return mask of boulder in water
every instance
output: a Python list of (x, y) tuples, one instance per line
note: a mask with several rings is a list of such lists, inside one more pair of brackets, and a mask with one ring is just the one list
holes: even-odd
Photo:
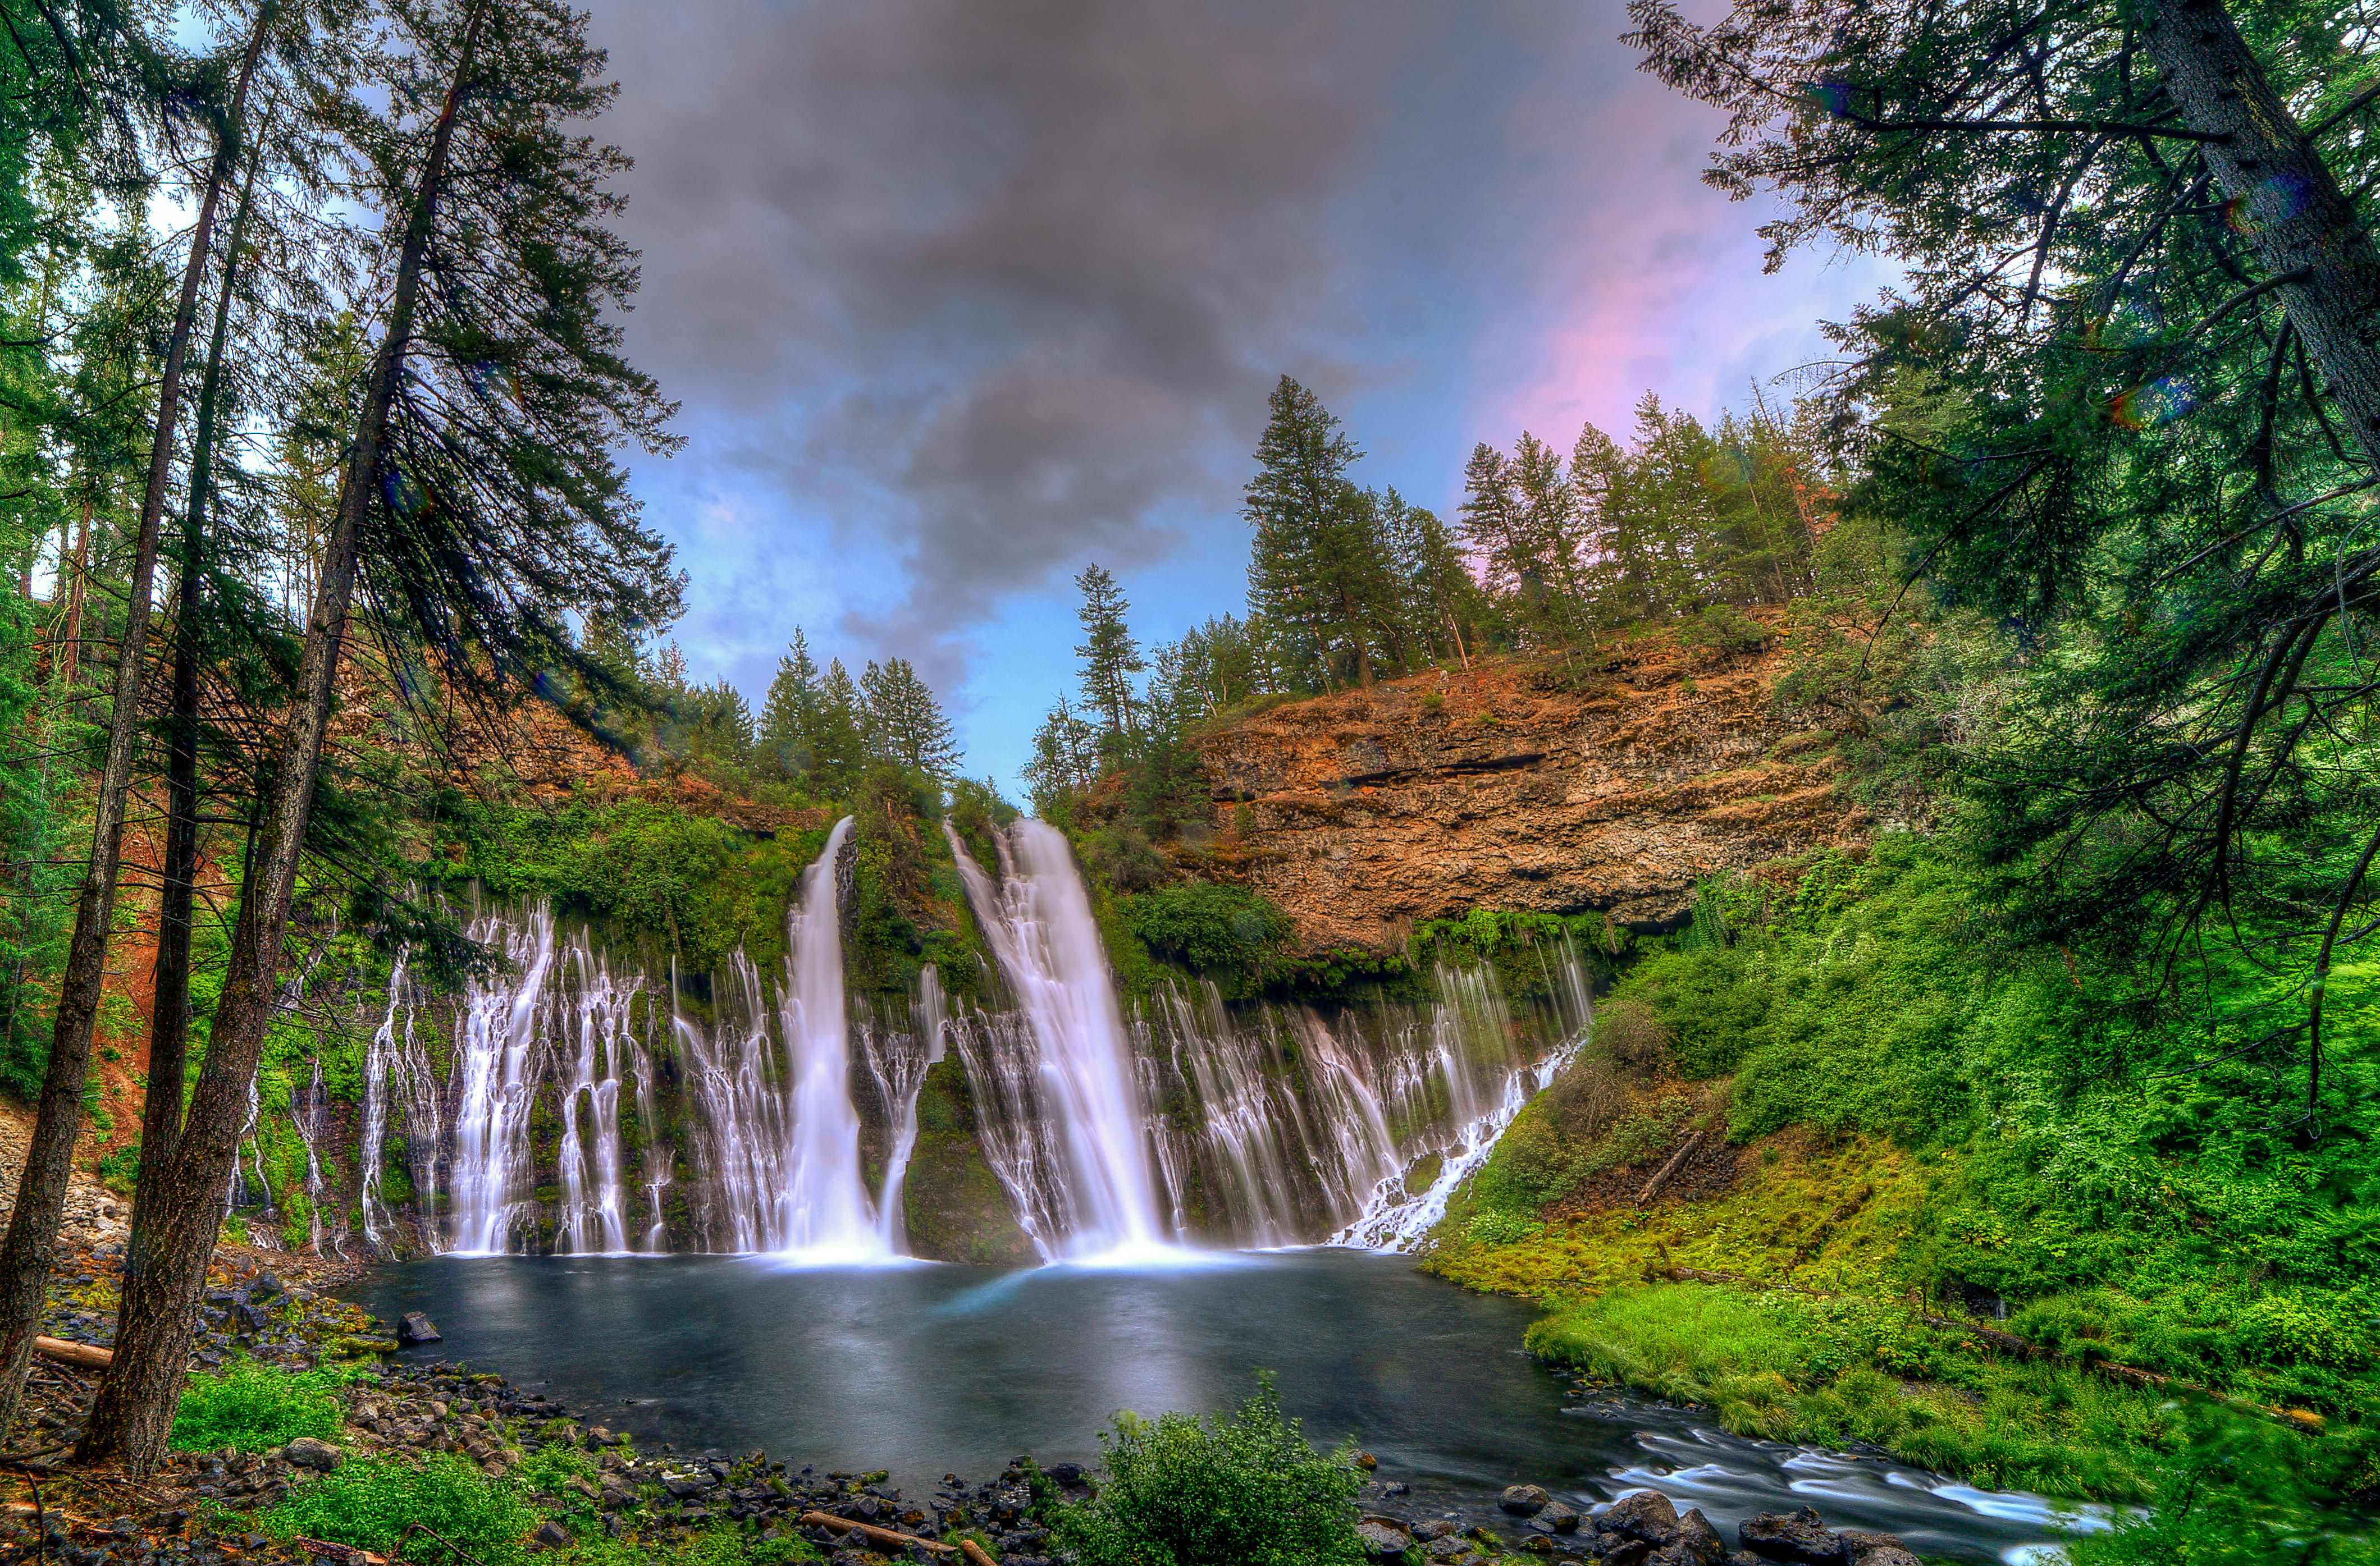
[(1559, 1501), (1548, 1501), (1534, 1517), (1533, 1524), (1555, 1534), (1573, 1534), (1579, 1526), (1581, 1517), (1576, 1509)]
[(1498, 1504), (1504, 1512), (1514, 1516), (1526, 1517), (1535, 1515), (1545, 1508), (1551, 1499), (1548, 1491), (1539, 1487), (1529, 1485), (1516, 1485), (1505, 1487), (1500, 1494)]
[(1850, 1548), (1854, 1566), (1922, 1566), (1918, 1557), (1897, 1536), (1860, 1530), (1840, 1530), (1841, 1537)]
[(1357, 1524), (1355, 1531), (1368, 1556), (1375, 1560), (1393, 1560), (1402, 1559), (1403, 1552), (1415, 1544), (1414, 1536), (1396, 1520), (1384, 1517), (1366, 1517)]
[(1682, 1552), (1699, 1566), (1722, 1566), (1729, 1553), (1719, 1534), (1698, 1509), (1689, 1509), (1680, 1520), (1678, 1539), (1672, 1548)]
[(1738, 1532), (1742, 1548), (1767, 1560), (1793, 1563), (1797, 1566), (1836, 1566), (1854, 1560), (1851, 1543), (1842, 1536), (1825, 1528), (1817, 1511), (1806, 1507), (1789, 1512), (1760, 1513), (1742, 1524)]
[(443, 1337), (434, 1324), (425, 1313), (419, 1311), (403, 1313), (397, 1324), (396, 1338), (401, 1344), (412, 1344), (443, 1341)]
[(1623, 1497), (1596, 1520), (1598, 1530), (1611, 1533), (1658, 1548), (1675, 1542), (1679, 1534), (1679, 1517), (1671, 1501), (1658, 1491), (1644, 1490)]

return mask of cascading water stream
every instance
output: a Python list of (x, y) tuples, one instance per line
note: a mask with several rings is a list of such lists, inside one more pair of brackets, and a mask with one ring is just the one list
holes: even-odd
[(530, 1192), (528, 1125), (535, 1081), (530, 1069), (540, 1003), (554, 954), (554, 925), (549, 909), (531, 908), (524, 925), (516, 927), (497, 917), (481, 920), (472, 929), (472, 939), (486, 944), (501, 936), (517, 976), (515, 981), (474, 980), (467, 989), (456, 1045), (461, 1093), (455, 1121), (449, 1248), (466, 1255), (501, 1254), (507, 1249)]
[(844, 980), (837, 863), (854, 823), (846, 817), (832, 829), (821, 857), (804, 873), (800, 901), (789, 918), (785, 982), (778, 1013), (787, 1043), (791, 1074), (790, 1140), (783, 1161), (790, 1175), (782, 1208), (782, 1226), (770, 1248), (815, 1264), (883, 1260), (893, 1253), (880, 1231), (863, 1180), (859, 1149), (860, 1122), (850, 1095), (848, 1023)]
[[(642, 987), (636, 978), (615, 981), (607, 965), (583, 943), (574, 945), (569, 954), (572, 996), (564, 1016), (565, 1063), (570, 1074), (562, 1099), (563, 1119), (559, 1162), (564, 1192), (557, 1246), (575, 1254), (624, 1254), (628, 1251), (626, 1202), (620, 1118), (621, 1078), (633, 1068), (632, 1003)], [(581, 1101), (588, 1123), (581, 1131)]]
[(884, 1026), (864, 1026), (858, 1036), (861, 1056), (891, 1126), (891, 1140), (878, 1207), (880, 1236), (888, 1254), (901, 1254), (905, 1243), (903, 1190), (918, 1134), (918, 1100), (928, 1071), (945, 1058), (948, 1007), (935, 965), (928, 965), (921, 973), (919, 999), (911, 1010), (908, 1031)]
[[(1075, 1259), (1156, 1253), (1174, 1238), (1161, 1230), (1131, 1048), (1088, 901), (1064, 834), (1046, 823), (1027, 818), (1015, 821), (1000, 840), (1004, 880), (996, 887), (945, 822), (961, 877), (1036, 1048), (1031, 1097), (1051, 1127), (1063, 1167), (1051, 1233), (1033, 1235), (1045, 1253)], [(1008, 1097), (1024, 1099), (1014, 1085), (1002, 1084)]]

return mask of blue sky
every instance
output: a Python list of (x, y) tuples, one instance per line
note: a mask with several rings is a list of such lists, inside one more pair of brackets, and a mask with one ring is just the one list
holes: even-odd
[(943, 696), (976, 773), (1014, 784), (1038, 717), (1073, 676), (1073, 574), (1094, 559), (1118, 573), (1145, 643), (1244, 604), (1246, 537), (1236, 505), (1271, 383), (1284, 371), (1314, 385), (1369, 454), (1357, 477), (1451, 513), (1470, 447), (1532, 431), (1565, 448), (1588, 419), (1622, 435), (1643, 390), (1702, 414), (1748, 400), (1750, 384), (1825, 354), (1816, 321), (1845, 315), (1884, 278), (1873, 263), (1807, 257), (1764, 276), (1756, 205), (1730, 204), (1698, 181), (1715, 119), (1635, 71), (1614, 4), (1318, 0), (1303, 5), (1142, 5), (1115, 0), (706, 0), (663, 7), (601, 0), (595, 16), (623, 91), (600, 129), (637, 159), (625, 230), (646, 257), (630, 350), (682, 404), (683, 453), (638, 466), (636, 487), (690, 575), (687, 615), (673, 632), (697, 678), (730, 678), (757, 703), (796, 624), (824, 657), (908, 656)]

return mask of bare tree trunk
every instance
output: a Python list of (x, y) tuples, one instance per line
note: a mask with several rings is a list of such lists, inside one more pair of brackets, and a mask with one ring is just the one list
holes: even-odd
[(75, 686), (79, 677), (79, 662), (93, 504), (86, 495), (70, 572), (67, 568), (63, 528), (61, 535), (61, 577), (66, 578), (67, 606), (53, 664), (57, 673), (61, 704), (71, 705), (75, 700)]
[(0, 1243), (0, 1434), (11, 1427), (21, 1399), (71, 1170), (95, 1018), (104, 983), (106, 946), (114, 912), (126, 803), (141, 720), (150, 605), (166, 488), (173, 463), (181, 378), (220, 195), (235, 164), (240, 117), (277, 0), (263, 0), (252, 30), (200, 208), (162, 370), (155, 427), (127, 601), (127, 617), (115, 671), (109, 743), (95, 799), (92, 855), (79, 893), (77, 919), (55, 1009), (51, 1049), (38, 1113), (6, 1240)]
[(2380, 249), (2334, 176), (2272, 85), (2219, 0), (2165, 0), (2155, 7), (2145, 40), (2162, 83), (2190, 128), (2227, 138), (2200, 147), (2224, 194), (2245, 204), (2247, 240), (2277, 285), (2276, 294), (2332, 397), (2368, 455), (2380, 461)]
[(163, 1456), (185, 1371), (195, 1314), (216, 1239), (247, 1099), (278, 992), (277, 977), (357, 572), (360, 526), (379, 487), (382, 442), (412, 329), (421, 271), (457, 116), (470, 77), (486, 0), (475, 0), (469, 8), (455, 75), (430, 146), (401, 250), (386, 331), (371, 366), (337, 510), (321, 563), (293, 710), (270, 773), (261, 830), (248, 857), (251, 889), (243, 899), (225, 980), (214, 1014), (206, 1057), (170, 1164), (160, 1169), (147, 1197), (156, 1233), (141, 1271), (124, 1278), (115, 1366), (101, 1389), (76, 1455), (87, 1463), (118, 1458), (137, 1478), (152, 1471)]
[(180, 1135), (188, 1049), (192, 909), (198, 857), (199, 685), (204, 574), (202, 570), (219, 401), (232, 301), (260, 159), (251, 159), (225, 249), (208, 358), (199, 399), (178, 567), (167, 776), (167, 832), (164, 856), (140, 1164), (123, 1269), (127, 1280), (143, 1272), (154, 1239), (152, 1193), (162, 1182)]

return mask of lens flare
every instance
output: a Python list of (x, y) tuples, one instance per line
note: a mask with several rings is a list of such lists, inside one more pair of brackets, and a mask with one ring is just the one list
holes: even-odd
[(1803, 85), (1803, 94), (1806, 99), (1830, 116), (1846, 117), (1851, 114), (1851, 87), (1846, 83), (1830, 79)]
[(2198, 405), (2194, 391), (2187, 381), (2179, 377), (2163, 377), (2119, 395), (2110, 405), (2111, 417), (2119, 425), (2140, 432), (2166, 426), (2192, 413)]

